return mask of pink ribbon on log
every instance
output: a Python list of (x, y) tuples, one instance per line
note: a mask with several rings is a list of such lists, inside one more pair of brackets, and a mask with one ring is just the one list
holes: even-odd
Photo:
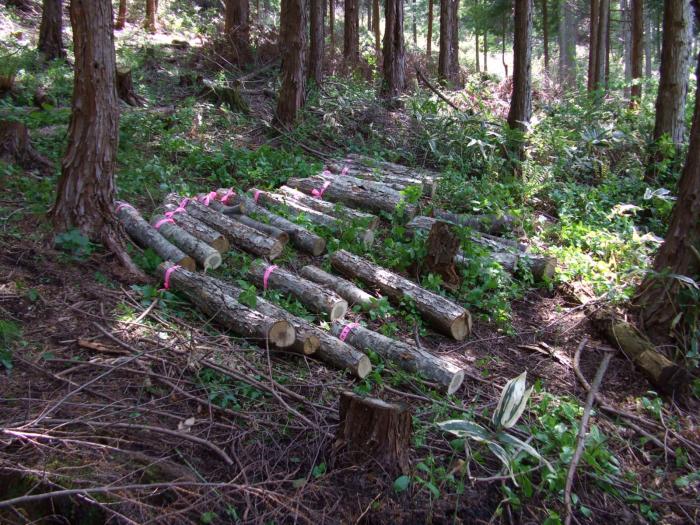
[(166, 217), (161, 219), (155, 223), (154, 228), (158, 230), (162, 227), (163, 224), (168, 223), (174, 224), (175, 222), (172, 218), (168, 217)]
[(115, 214), (119, 213), (119, 211), (123, 208), (132, 208), (133, 210), (133, 206), (131, 204), (124, 202), (123, 202), (119, 204), (118, 205), (115, 210)]
[(226, 204), (229, 198), (236, 195), (236, 193), (237, 192), (233, 191), (233, 188), (229, 188), (224, 195), (220, 199), (222, 203)]
[(255, 190), (254, 193), (253, 199), (256, 204), (258, 203), (258, 201), (259, 197), (262, 192), (261, 190)]
[(217, 195), (215, 191), (212, 191), (207, 194), (199, 197), (198, 201), (206, 206), (210, 205), (212, 199), (216, 200)]
[(265, 291), (267, 290), (268, 286), (268, 281), (270, 276), (274, 270), (278, 268), (279, 267), (275, 265), (271, 265), (266, 268), (266, 269), (263, 276), (263, 287)]
[(352, 330), (357, 327), (360, 326), (359, 323), (354, 322), (344, 326), (339, 336), (339, 339), (344, 343), (346, 339)]
[(164, 289), (167, 290), (170, 288), (170, 278), (172, 273), (177, 269), (178, 269), (182, 267), (179, 265), (174, 265), (167, 269), (165, 273), (164, 280)]
[(312, 190), (312, 194), (315, 198), (322, 199), (324, 191), (330, 186), (331, 182), (329, 181), (325, 181), (321, 188), (322, 189), (314, 189)]

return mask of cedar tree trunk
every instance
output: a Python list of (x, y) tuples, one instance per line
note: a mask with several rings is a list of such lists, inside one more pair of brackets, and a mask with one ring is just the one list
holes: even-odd
[(630, 57), (631, 75), (633, 82), (631, 90), (631, 101), (634, 105), (641, 98), (642, 88), (640, 81), (642, 76), (644, 37), (643, 27), (644, 23), (643, 4), (643, 0), (630, 0), (631, 18), (631, 50)]
[(225, 34), (227, 38), (234, 46), (235, 58), (239, 65), (247, 62), (250, 57), (250, 26), (249, 21), (250, 7), (249, 0), (226, 0), (225, 7)]
[(588, 72), (587, 85), (587, 89), (590, 93), (595, 90), (595, 84), (597, 53), (598, 32), (599, 26), (598, 22), (599, 6), (599, 0), (591, 0), (590, 5), (590, 20), (589, 43)]
[(486, 74), (488, 71), (488, 33), (486, 30), (483, 35), (483, 70)]
[(561, 85), (568, 89), (574, 89), (576, 86), (576, 52), (575, 31), (576, 31), (572, 7), (568, 0), (563, 0), (560, 2), (559, 25), (559, 80)]
[(119, 0), (118, 13), (115, 25), (115, 30), (122, 30), (125, 26), (127, 14), (127, 0)]
[(62, 40), (62, 0), (43, 0), (38, 49), (49, 61), (58, 58), (63, 58), (66, 56)]
[(428, 58), (431, 58), (432, 52), (433, 25), (433, 7), (434, 3), (433, 0), (428, 0), (428, 18), (427, 25), (426, 48), (426, 54)]
[(306, 16), (307, 6), (305, 0), (282, 0), (280, 20), (280, 47), (282, 58), (282, 80), (277, 103), (276, 119), (283, 127), (289, 127), (296, 121), (298, 112), (304, 104), (305, 95), (304, 55), (306, 44)]
[(330, 36), (331, 58), (335, 55), (336, 46), (335, 37), (335, 0), (329, 0), (329, 24)]
[(322, 81), (323, 71), (324, 41), (325, 40), (324, 29), (324, 12), (322, 0), (310, 0), (310, 35), (309, 58), (308, 62), (309, 66), (308, 76), (319, 85)]
[(451, 19), (452, 23), (451, 42), (452, 47), (450, 55), (451, 64), (450, 68), (453, 81), (456, 86), (460, 86), (459, 57), (459, 0), (451, 0), (452, 15)]
[(548, 0), (542, 0), (542, 12), (543, 34), (544, 60), (544, 66), (545, 80), (549, 75), (549, 64), (550, 60), (549, 53), (549, 33), (548, 6)]
[(373, 30), (375, 42), (375, 51), (377, 56), (379, 56), (381, 51), (380, 19), (380, 5), (379, 0), (373, 0)]
[(511, 128), (525, 130), (530, 119), (531, 113), (531, 44), (533, 0), (515, 0), (515, 13), (514, 22), (515, 26), (514, 41), (513, 89), (507, 122)]
[(610, 4), (609, 0), (598, 0), (598, 14), (596, 18), (597, 23), (595, 53), (593, 74), (590, 91), (604, 90), (605, 86), (608, 42), (609, 14), (609, 10)]
[(403, 31), (404, 19), (403, 0), (385, 0), (385, 31), (383, 45), (383, 70), (384, 80), (381, 93), (389, 98), (395, 98), (402, 92), (405, 86), (405, 53)]
[(412, 22), (413, 42), (414, 46), (417, 46), (418, 39), (417, 38), (417, 22), (416, 17), (417, 11), (416, 0), (412, 0)]
[(144, 22), (144, 28), (150, 32), (155, 33), (157, 29), (156, 27), (157, 21), (157, 0), (146, 0), (146, 18)]
[(457, 72), (453, 70), (454, 60), (452, 56), (455, 46), (453, 40), (456, 36), (453, 32), (455, 25), (455, 0), (440, 0), (440, 30), (439, 47), (438, 70), (438, 77), (442, 83), (453, 85), (457, 80)]
[(344, 39), (343, 57), (346, 65), (356, 66), (359, 62), (359, 21), (358, 0), (345, 0)]

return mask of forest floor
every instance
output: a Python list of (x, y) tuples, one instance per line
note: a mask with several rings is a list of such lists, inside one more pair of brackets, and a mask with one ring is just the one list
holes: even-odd
[[(528, 184), (504, 178), (492, 130), (463, 132), (476, 118), (451, 120), (431, 95), (414, 93), (399, 110), (385, 110), (370, 84), (333, 77), (311, 97), (303, 123), (295, 132), (280, 134), (270, 126), (278, 68), (263, 69), (275, 57), (262, 30), (258, 65), (240, 73), (193, 28), (165, 23), (170, 30), (151, 37), (132, 24), (117, 37), (119, 63), (131, 66), (138, 92), (148, 101), (145, 108), (122, 107), (117, 183), (120, 198), (150, 212), (170, 190), (190, 194), (222, 186), (275, 188), (291, 176), (316, 174), (327, 160), (355, 150), (441, 171), (447, 181), (433, 204), (456, 211), (475, 210), (516, 212), (523, 224), (512, 235), (558, 257), (563, 268), (553, 282), (535, 285), (528, 275), (512, 278), (471, 250), (478, 263), (463, 274), (464, 284), (455, 298), (474, 314), (474, 331), (466, 341), (454, 342), (430, 331), (408, 307), (389, 307), (368, 325), (389, 328), (392, 335), (459, 362), (466, 371), (465, 383), (454, 395), (444, 396), (420, 379), (373, 357), (374, 371), (361, 382), (312, 359), (266, 350), (218, 330), (196, 309), (155, 281), (134, 283), (123, 277), (111, 256), (73, 231), (55, 239), (45, 213), (53, 202), (59, 169), (47, 178), (0, 161), (0, 372), (0, 522), (119, 523), (559, 523), (564, 517), (563, 490), (587, 393), (575, 375), (574, 354), (582, 348), (580, 370), (590, 382), (605, 350), (611, 349), (560, 285), (576, 283), (601, 301), (621, 300), (627, 291), (622, 260), (641, 265), (649, 251), (625, 228), (594, 231), (579, 207), (580, 221), (552, 232), (547, 223), (565, 224), (566, 211), (584, 192), (608, 214), (624, 201), (619, 186), (599, 197), (608, 184), (600, 170), (569, 185), (546, 186), (537, 168)], [(572, 493), (578, 523), (698, 523), (698, 467), (700, 448), (697, 399), (679, 403), (659, 396), (621, 353), (615, 352), (600, 390), (611, 406), (629, 415), (625, 421), (596, 410)], [(58, 165), (66, 144), (72, 75), (68, 64), (37, 65), (31, 44), (38, 20), (16, 17), (0, 6), (3, 32), (14, 33), (19, 63), (16, 91), (0, 101), (0, 118), (24, 121), (38, 150)], [(374, 465), (336, 466), (333, 448), (340, 392), (349, 390), (407, 404), (413, 411), (412, 470), (404, 480), (387, 474)], [(525, 371), (535, 389), (515, 432), (549, 461), (551, 468), (522, 453), (512, 461), (512, 478), (486, 447), (449, 438), (435, 424), (461, 417), (487, 425), (505, 383)], [(371, 255), (384, 265), (405, 270), (415, 259), (416, 244), (401, 241), (401, 226), (386, 218)], [(197, 75), (222, 84), (263, 68), (240, 87), (250, 111), (243, 113), (207, 99), (196, 85)], [(496, 119), (503, 105), (502, 85), (483, 79), (484, 98), (454, 95), (454, 102)], [(216, 275), (239, 280), (247, 259), (232, 254)], [(30, 106), (35, 87), (45, 87), (54, 102), (40, 110)], [(280, 260), (293, 270), (309, 262), (288, 248)], [(629, 143), (590, 162), (622, 162), (612, 154), (634, 155)], [(134, 259), (147, 271), (157, 265), (151, 254), (133, 249)], [(664, 203), (639, 214), (652, 225)], [(28, 495), (60, 490), (68, 493), (34, 501)], [(543, 115), (551, 102), (543, 93), (536, 102)], [(304, 316), (301, 305), (271, 296)], [(25, 496), (12, 507), (2, 507), (3, 500)], [(533, 158), (542, 165), (553, 162), (534, 151)], [(648, 440), (648, 433), (660, 437), (662, 447)]]

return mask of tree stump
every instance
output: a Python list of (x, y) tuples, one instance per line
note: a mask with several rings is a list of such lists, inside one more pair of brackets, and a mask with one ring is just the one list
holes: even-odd
[(424, 271), (436, 274), (442, 276), (443, 284), (448, 289), (455, 290), (459, 287), (460, 279), (455, 267), (454, 261), (456, 256), (459, 251), (461, 242), (459, 238), (453, 230), (447, 223), (440, 221), (436, 221), (432, 226), (429, 233), (427, 241), (427, 255), (424, 261)]
[(145, 105), (145, 99), (137, 94), (134, 89), (131, 69), (127, 68), (117, 68), (116, 74), (117, 84), (117, 90), (119, 98), (121, 99), (131, 106), (137, 106), (139, 107)]
[(37, 169), (44, 175), (50, 175), (54, 168), (52, 163), (33, 148), (27, 128), (22, 123), (10, 121), (0, 121), (0, 159), (12, 163), (16, 163), (25, 169)]
[(340, 398), (340, 422), (336, 435), (334, 450), (340, 463), (356, 465), (371, 460), (375, 461), (391, 476), (401, 473), (407, 473), (409, 469), (409, 453), (412, 428), (412, 415), (407, 406), (389, 403), (375, 398), (363, 398), (352, 392), (344, 391)]

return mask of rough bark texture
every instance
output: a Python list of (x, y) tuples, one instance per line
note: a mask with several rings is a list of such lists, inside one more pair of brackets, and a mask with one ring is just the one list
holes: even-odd
[(319, 84), (323, 81), (323, 67), (324, 45), (325, 36), (324, 33), (324, 12), (322, 0), (309, 0), (310, 4), (310, 26), (309, 35), (310, 41), (308, 63), (308, 78)]
[(39, 38), (38, 49), (49, 61), (58, 58), (65, 58), (66, 55), (62, 40), (62, 0), (43, 0), (42, 7), (42, 15), (39, 32)]
[(381, 469), (393, 478), (400, 473), (409, 473), (409, 456), (412, 425), (412, 416), (408, 407), (402, 405), (387, 403), (379, 399), (363, 398), (352, 392), (346, 391), (341, 394), (339, 411), (340, 422), (336, 433), (334, 447), (337, 465), (360, 465), (371, 461), (379, 465)]
[[(263, 234), (254, 229), (235, 221), (224, 215), (200, 203), (190, 200), (182, 207), (193, 217), (226, 236), (231, 244), (252, 254), (271, 259), (278, 257), (283, 249), (282, 243)], [(167, 200), (167, 204), (178, 204), (181, 200), (176, 196), (170, 195)]]
[(463, 340), (469, 333), (471, 329), (471, 316), (467, 310), (447, 299), (433, 292), (427, 290), (407, 279), (344, 250), (338, 250), (331, 255), (331, 263), (332, 267), (347, 276), (359, 279), (370, 285), (375, 286), (384, 294), (395, 301), (400, 301), (407, 297), (414, 301), (417, 309), (426, 320), (433, 325), (441, 332), (457, 340)]
[[(270, 265), (261, 261), (255, 261), (249, 268), (248, 275), (259, 288), (265, 288), (274, 289), (294, 296), (308, 309), (313, 312), (325, 315), (332, 321), (344, 316), (348, 308), (348, 303), (334, 292), (324, 288), (315, 283), (302, 278), (282, 268), (276, 268), (269, 272)], [(267, 273), (267, 285), (265, 285), (265, 277)]]
[(132, 106), (143, 106), (145, 103), (145, 99), (137, 94), (134, 88), (131, 69), (127, 68), (117, 68), (116, 74), (117, 84), (117, 92), (120, 99)]
[(599, 25), (598, 21), (599, 11), (599, 4), (600, 0), (591, 0), (590, 3), (589, 50), (588, 63), (587, 90), (591, 92), (595, 90), (595, 84), (597, 53), (598, 33)]
[(437, 357), (422, 349), (388, 337), (359, 325), (349, 325), (345, 322), (338, 321), (332, 324), (331, 332), (338, 337), (345, 332), (345, 340), (352, 346), (364, 352), (371, 350), (377, 353), (383, 358), (393, 361), (402, 369), (412, 373), (418, 373), (425, 379), (436, 384), (439, 390), (452, 394), (461, 386), (465, 373), (453, 363)]
[(335, 56), (336, 47), (335, 36), (335, 0), (329, 0), (329, 25), (330, 37), (331, 57)]
[(355, 376), (361, 379), (365, 378), (372, 370), (372, 366), (368, 357), (363, 353), (348, 344), (341, 341), (327, 332), (315, 326), (308, 325), (319, 339), (319, 347), (314, 356), (330, 366), (340, 369), (345, 369)]
[(644, 19), (643, 0), (630, 0), (631, 20), (631, 48), (630, 57), (631, 75), (633, 82), (631, 90), (631, 101), (634, 105), (640, 100), (642, 93), (642, 87), (640, 81), (642, 77), (644, 37)]
[(346, 300), (349, 306), (359, 305), (364, 308), (370, 308), (377, 299), (344, 278), (330, 274), (315, 266), (307, 265), (302, 268), (300, 272), (301, 276), (310, 281), (314, 282), (335, 292), (341, 297)]
[(645, 60), (645, 77), (650, 78), (652, 75), (652, 34), (651, 15), (648, 13), (644, 18), (645, 29), (644, 32), (646, 36), (644, 40), (644, 44), (645, 52), (644, 50)]
[(456, 87), (461, 87), (462, 85), (459, 62), (459, 0), (451, 0), (452, 17), (451, 18), (452, 25), (451, 32), (451, 39), (450, 68), (452, 77), (452, 81)]
[(257, 221), (245, 215), (239, 214), (241, 215), (227, 215), (233, 220), (255, 229), (268, 236), (279, 241), (283, 244), (286, 244), (289, 240), (289, 234), (286, 232), (272, 225)]
[(461, 281), (455, 267), (455, 258), (460, 248), (460, 239), (447, 222), (435, 221), (430, 228), (427, 240), (427, 254), (424, 261), (422, 271), (424, 273), (432, 273), (441, 276), (444, 286), (450, 289), (454, 290), (458, 288)]
[(221, 254), (214, 248), (190, 234), (187, 231), (175, 224), (174, 220), (166, 217), (164, 215), (156, 214), (151, 218), (151, 224), (160, 234), (185, 253), (191, 257), (205, 270), (218, 268), (221, 264), (222, 260)]
[(320, 211), (326, 214), (352, 221), (365, 226), (368, 228), (373, 229), (377, 227), (379, 223), (379, 218), (374, 215), (350, 208), (339, 203), (333, 203), (312, 197), (293, 188), (286, 186), (282, 186), (277, 190), (282, 194), (306, 207)]
[(343, 58), (346, 66), (355, 67), (359, 62), (359, 17), (358, 0), (345, 0), (344, 5), (344, 37)]
[(42, 155), (37, 152), (32, 145), (28, 130), (25, 125), (19, 122), (0, 120), (0, 159), (10, 163), (16, 163), (24, 169), (28, 170), (37, 169), (41, 174), (49, 176), (53, 173), (54, 167), (52, 163)]
[(250, 57), (250, 7), (249, 0), (226, 0), (225, 5), (225, 24), (224, 31), (227, 38), (233, 45), (234, 49), (234, 58), (238, 64), (243, 64), (249, 61)]
[(221, 253), (226, 253), (230, 247), (230, 243), (224, 235), (191, 216), (183, 210), (179, 210), (177, 206), (170, 204), (166, 204), (163, 208), (166, 213), (170, 214), (177, 225), (189, 233), (196, 238), (206, 243)]
[(372, 30), (374, 35), (375, 45), (375, 54), (380, 57), (381, 51), (381, 45), (380, 22), (380, 5), (379, 0), (372, 0), (373, 17), (372, 18)]
[(280, 47), (282, 59), (282, 79), (277, 102), (276, 119), (284, 127), (291, 127), (297, 119), (299, 110), (303, 107), (305, 100), (305, 89), (304, 56), (306, 44), (306, 22), (307, 0), (282, 0), (280, 20)]
[[(269, 317), (238, 302), (212, 279), (205, 275), (178, 268), (171, 272), (168, 277), (168, 285), (169, 289), (180, 292), (206, 315), (210, 317), (220, 325), (232, 331), (237, 335), (254, 340), (263, 346), (266, 341), (279, 348), (288, 348), (292, 346), (296, 336), (294, 327), (282, 317)], [(165, 282), (165, 273), (173, 264), (165, 263), (158, 268), (161, 277)]]
[(659, 84), (656, 103), (655, 124), (653, 138), (656, 142), (665, 134), (677, 145), (682, 144), (684, 137), (684, 124), (685, 104), (688, 86), (689, 48), (691, 21), (689, 0), (664, 0), (663, 37)]
[(404, 27), (404, 17), (403, 0), (385, 0), (385, 29), (383, 47), (383, 75), (382, 94), (389, 98), (397, 98), (405, 88), (405, 52), (403, 31)]
[[(664, 242), (659, 249), (654, 262), (654, 271), (661, 275), (650, 275), (641, 286), (638, 301), (640, 305), (645, 328), (663, 334), (667, 334), (676, 316), (682, 312), (683, 316), (678, 325), (679, 329), (692, 324), (693, 307), (691, 298), (683, 299), (683, 284), (671, 275), (662, 275), (670, 271), (672, 274), (691, 277), (697, 281), (700, 276), (700, 258), (698, 251), (700, 244), (700, 89), (696, 94), (694, 114), (687, 157), (678, 186), (678, 196)], [(700, 55), (696, 74), (700, 76)]]
[(146, 0), (146, 16), (144, 22), (144, 28), (151, 33), (155, 33), (157, 30), (156, 23), (157, 25), (157, 11), (158, 5), (157, 0)]
[(120, 30), (124, 28), (126, 23), (127, 13), (127, 0), (119, 0), (118, 13), (117, 18), (115, 24), (115, 30)]
[(196, 270), (196, 263), (191, 257), (172, 244), (143, 218), (137, 210), (131, 206), (126, 204), (120, 204), (116, 215), (126, 231), (129, 235), (137, 244), (143, 248), (150, 248), (156, 252), (163, 260), (172, 262), (192, 271)]
[(598, 91), (606, 89), (606, 77), (608, 49), (609, 27), (610, 0), (598, 0), (598, 14), (596, 18), (598, 26), (596, 32), (595, 61), (594, 60), (595, 68), (593, 71), (592, 86), (592, 90)]
[(525, 130), (530, 120), (532, 100), (531, 85), (531, 48), (532, 26), (532, 0), (515, 0), (514, 62), (513, 71), (513, 89), (507, 121), (510, 128)]
[(404, 190), (410, 186), (420, 186), (424, 195), (430, 198), (434, 198), (437, 190), (437, 179), (429, 175), (424, 176), (419, 173), (413, 173), (409, 171), (404, 171), (398, 174), (393, 171), (389, 171), (384, 167), (367, 167), (361, 163), (347, 159), (341, 163), (331, 163), (327, 164), (328, 170), (336, 174), (346, 174), (357, 178), (379, 182), (399, 191)]
[[(548, 6), (548, 0), (542, 0), (542, 14), (543, 36), (544, 67), (545, 80), (549, 76), (550, 72), (549, 66), (550, 62), (549, 53), (549, 29)], [(486, 42), (485, 47), (486, 49)], [(486, 56), (485, 61), (486, 63)]]
[(53, 223), (58, 231), (76, 227), (93, 240), (100, 241), (117, 256), (123, 265), (134, 274), (141, 274), (124, 249), (123, 236), (113, 211), (115, 194), (114, 173), (118, 140), (118, 126), (119, 116), (117, 95), (115, 83), (116, 69), (112, 21), (112, 8), (110, 0), (72, 0), (70, 4), (70, 15), (73, 32), (75, 58), (72, 112), (68, 132), (68, 148), (62, 162), (62, 172), (58, 185), (56, 201), (52, 211)]
[(439, 46), (438, 69), (438, 77), (442, 83), (453, 86), (458, 84), (458, 71), (453, 69), (455, 61), (452, 55), (455, 47), (453, 40), (457, 38), (454, 33), (456, 13), (456, 0), (440, 0), (440, 29)]
[(432, 213), (435, 218), (458, 225), (471, 228), (475, 230), (493, 235), (499, 235), (513, 229), (517, 220), (511, 215), (496, 216), (498, 215), (476, 215), (456, 214), (445, 210), (437, 209), (433, 209)]
[(294, 200), (282, 195), (255, 189), (251, 189), (257, 196), (257, 203), (273, 211), (278, 207), (284, 209), (289, 216), (295, 216), (303, 215), (305, 219), (315, 224), (334, 230), (343, 224), (336, 218), (328, 215), (322, 212), (298, 203)]
[(428, 0), (428, 17), (427, 24), (426, 47), (426, 54), (429, 60), (432, 56), (432, 49), (433, 27), (433, 12), (434, 0)]
[(559, 77), (560, 84), (567, 90), (575, 89), (576, 85), (576, 28), (572, 6), (569, 0), (561, 0), (559, 4)]
[(323, 192), (322, 198), (332, 201), (342, 202), (352, 207), (368, 210), (377, 213), (384, 211), (390, 213), (396, 212), (399, 205), (403, 208), (404, 214), (410, 217), (415, 216), (417, 206), (405, 203), (403, 195), (399, 192), (380, 183), (355, 178), (348, 176), (334, 176), (316, 176), (304, 179), (289, 179), (286, 184), (310, 195), (315, 190), (320, 191), (326, 182), (331, 182)]

